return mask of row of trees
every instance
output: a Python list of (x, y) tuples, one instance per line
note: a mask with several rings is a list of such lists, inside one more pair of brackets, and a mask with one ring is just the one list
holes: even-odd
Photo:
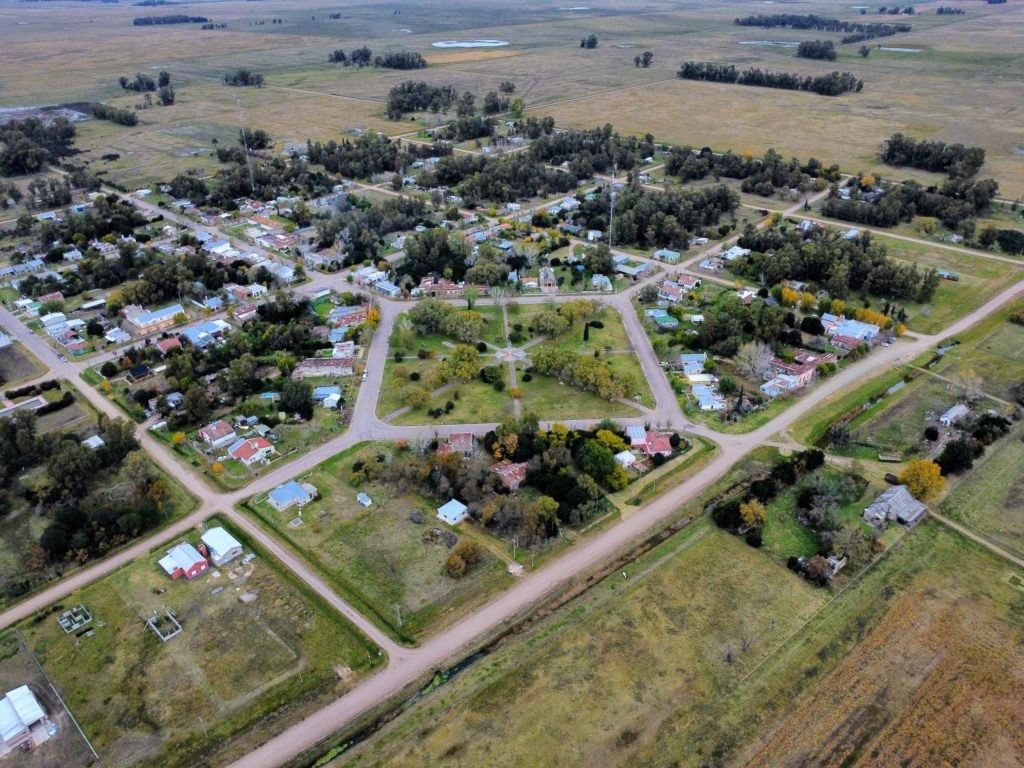
[(436, 113), (448, 111), (460, 97), (457, 91), (452, 85), (434, 86), (423, 81), (413, 81), (409, 80), (394, 87), (388, 92), (386, 112), (389, 119), (396, 120), (402, 119), (404, 114), (413, 112), (426, 111)]
[(785, 230), (774, 227), (759, 230), (749, 227), (739, 241), (742, 247), (752, 249), (750, 256), (733, 263), (733, 268), (748, 277), (773, 285), (785, 280), (812, 282), (827, 291), (832, 299), (845, 299), (857, 291), (886, 298), (928, 302), (941, 281), (933, 267), (922, 273), (915, 264), (896, 261), (888, 257), (885, 246), (866, 235), (853, 239), (845, 239), (836, 232), (823, 230), (816, 233), (806, 242), (797, 229)]
[(158, 87), (168, 86), (170, 82), (170, 74), (166, 71), (161, 71), (158, 76), (158, 81), (148, 75), (140, 73), (136, 73), (134, 78), (130, 79), (126, 76), (120, 76), (118, 80), (120, 87), (124, 90), (128, 90), (138, 92), (156, 91)]
[(101, 120), (106, 120), (127, 126), (135, 126), (138, 122), (138, 115), (134, 109), (127, 107), (121, 108), (98, 103), (91, 105), (91, 110), (94, 118)]
[(351, 51), (348, 55), (343, 49), (336, 49), (328, 55), (328, 62), (351, 66), (363, 67), (372, 65), (378, 68), (386, 68), (402, 70), (409, 70), (427, 68), (427, 62), (420, 53), (410, 51), (390, 52), (374, 57), (372, 50), (364, 46)]
[(207, 17), (197, 16), (191, 16), (183, 14), (171, 14), (167, 15), (139, 17), (134, 18), (132, 22), (134, 26), (149, 26), (175, 24), (200, 23), (206, 23), (210, 21)]
[(969, 178), (975, 175), (985, 162), (985, 150), (980, 147), (967, 147), (959, 143), (949, 144), (940, 141), (918, 140), (896, 132), (883, 143), (881, 155), (883, 162), (895, 166), (908, 166), (934, 172), (946, 173), (951, 177)]
[(801, 41), (797, 47), (796, 56), (802, 58), (821, 60), (835, 61), (837, 57), (837, 53), (833, 41), (812, 40), (814, 41)]
[(815, 92), (820, 95), (836, 96), (849, 92), (860, 92), (863, 87), (863, 81), (852, 73), (834, 71), (826, 75), (806, 76), (795, 73), (774, 73), (755, 68), (737, 71), (734, 65), (719, 64), (712, 62), (695, 62), (691, 61), (683, 64), (676, 74), (680, 78), (685, 79), (732, 83), (754, 86)]
[(14, 120), (0, 126), (0, 174), (9, 176), (29, 174), (37, 172), (50, 162), (54, 162), (72, 153), (72, 146), (76, 135), (74, 125), (65, 118), (61, 117), (45, 123), (37, 118), (33, 117), (22, 120)]
[(973, 181), (968, 179), (957, 178), (948, 180), (941, 188), (925, 188), (915, 182), (907, 182), (901, 185), (891, 185), (870, 204), (856, 199), (843, 200), (835, 190), (823, 203), (822, 212), (825, 216), (851, 222), (884, 227), (895, 226), (902, 221), (911, 221), (916, 216), (930, 216), (940, 219), (949, 229), (956, 229), (963, 223), (972, 221), (974, 217), (988, 207), (998, 191), (998, 183), (991, 179)]
[(236, 70), (228, 73), (223, 76), (223, 82), (227, 85), (237, 87), (245, 87), (249, 86), (256, 87), (262, 87), (264, 80), (264, 75), (260, 73), (256, 73), (246, 68), (240, 68)]
[(787, 161), (771, 148), (762, 157), (755, 157), (751, 154), (738, 155), (730, 151), (715, 154), (709, 147), (703, 147), (699, 152), (687, 147), (674, 147), (665, 158), (665, 170), (668, 175), (677, 177), (684, 182), (703, 179), (709, 176), (742, 179), (742, 192), (771, 196), (777, 189), (804, 188), (813, 178), (834, 182), (840, 179), (839, 165), (833, 165), (827, 168), (815, 158), (810, 158), (805, 165), (794, 157)]
[(468, 116), (459, 116), (440, 129), (434, 132), (435, 139), (459, 143), (493, 135), (496, 124), (496, 120), (492, 117)]
[(361, 68), (370, 65), (373, 60), (373, 55), (372, 50), (365, 46), (352, 50), (347, 56), (343, 49), (336, 49), (328, 55), (328, 63), (340, 63), (345, 66), (356, 66)]
[(842, 38), (843, 44), (910, 32), (911, 24), (863, 23), (842, 21), (838, 19), (810, 14), (758, 14), (735, 19), (735, 25), (769, 28), (790, 28), (794, 29), (853, 33)]

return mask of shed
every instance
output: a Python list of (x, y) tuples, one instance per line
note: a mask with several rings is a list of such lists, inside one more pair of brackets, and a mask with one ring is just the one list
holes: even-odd
[(219, 567), (241, 555), (243, 551), (242, 545), (223, 528), (218, 526), (208, 530), (201, 536), (201, 540), (206, 546), (214, 565)]
[(207, 570), (209, 564), (193, 545), (187, 542), (183, 542), (168, 550), (166, 556), (160, 559), (159, 564), (173, 580), (184, 576), (189, 581)]
[(468, 518), (468, 507), (457, 500), (453, 499), (437, 509), (437, 517), (450, 525), (455, 525)]
[(105, 445), (104, 440), (98, 435), (94, 435), (82, 441), (82, 445), (87, 448), (94, 451)]
[(372, 504), (372, 499), (367, 493), (363, 492), (359, 492), (356, 497), (358, 504), (363, 507), (370, 507)]
[(969, 407), (962, 403), (957, 403), (941, 415), (939, 419), (940, 424), (947, 427), (955, 425), (960, 420), (970, 413)]
[(28, 685), (23, 685), (8, 692), (0, 702), (0, 737), (3, 741), (3, 745), (9, 750), (31, 741), (31, 728), (46, 719), (46, 715)]

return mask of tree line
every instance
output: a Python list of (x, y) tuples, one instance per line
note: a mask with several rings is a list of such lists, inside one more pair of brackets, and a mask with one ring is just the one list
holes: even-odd
[(363, 67), (372, 65), (378, 68), (387, 68), (401, 70), (410, 70), (427, 68), (427, 60), (418, 52), (409, 51), (391, 52), (374, 57), (372, 50), (364, 46), (351, 51), (349, 55), (342, 49), (336, 49), (328, 55), (328, 62), (351, 66)]
[(452, 141), (456, 143), (492, 136), (497, 121), (492, 117), (470, 116), (459, 116), (440, 129), (434, 131), (434, 137), (439, 140), (446, 141)]
[(223, 82), (227, 85), (237, 87), (244, 87), (249, 86), (258, 87), (262, 87), (264, 80), (264, 75), (260, 73), (256, 73), (246, 68), (240, 68), (236, 70), (228, 73), (223, 76)]
[(998, 191), (998, 183), (991, 179), (981, 180), (950, 179), (946, 181), (942, 188), (926, 188), (915, 182), (907, 182), (901, 185), (891, 185), (872, 202), (868, 203), (854, 197), (844, 201), (835, 189), (824, 202), (822, 208), (822, 215), (846, 221), (884, 227), (896, 226), (900, 221), (910, 221), (916, 216), (932, 216), (938, 218), (950, 229), (956, 229), (963, 222), (968, 222), (988, 207)]
[(496, 159), (475, 155), (451, 155), (441, 158), (434, 167), (421, 173), (420, 183), (427, 186), (435, 185), (456, 186), (468, 205), (473, 205), (481, 201), (503, 202), (516, 199), (565, 193), (575, 188), (578, 179), (571, 173), (553, 169), (524, 153), (513, 153)]
[(918, 140), (896, 132), (882, 144), (881, 158), (886, 164), (897, 166), (908, 166), (934, 172), (945, 173), (951, 177), (969, 178), (975, 175), (985, 162), (985, 150), (980, 147), (967, 147), (959, 143), (949, 144), (940, 141)]
[(134, 18), (132, 22), (134, 26), (147, 26), (177, 24), (198, 23), (205, 23), (210, 21), (207, 17), (197, 16), (191, 16), (183, 14), (171, 14), (167, 15), (139, 17)]
[(0, 126), (0, 173), (7, 176), (21, 175), (38, 172), (48, 163), (56, 161), (71, 154), (76, 133), (74, 125), (65, 118), (60, 117), (46, 123), (33, 116), (24, 120), (13, 120)]
[(963, 8), (952, 6), (939, 6), (936, 10), (936, 15), (963, 15), (965, 12)]
[(676, 74), (681, 79), (731, 83), (754, 86), (814, 92), (820, 95), (838, 96), (848, 92), (861, 92), (864, 82), (852, 73), (834, 71), (826, 75), (814, 76), (806, 76), (795, 73), (774, 73), (755, 68), (737, 71), (734, 65), (691, 61), (683, 64)]
[(444, 112), (450, 109), (459, 97), (457, 90), (452, 85), (434, 86), (422, 81), (413, 81), (409, 80), (394, 87), (388, 93), (386, 112), (389, 119), (396, 120), (402, 119), (404, 114), (412, 112), (427, 111), (435, 113)]
[(735, 25), (769, 28), (790, 28), (794, 29), (853, 33), (841, 39), (844, 44), (911, 32), (911, 25), (903, 23), (892, 24), (886, 23), (863, 23), (842, 21), (838, 19), (810, 14), (759, 14), (735, 19)]
[(673, 147), (665, 159), (665, 170), (668, 175), (675, 176), (684, 182), (703, 179), (710, 175), (742, 180), (742, 192), (771, 196), (778, 189), (802, 188), (813, 179), (819, 178), (833, 182), (838, 181), (840, 177), (839, 165), (833, 165), (827, 168), (815, 158), (811, 158), (803, 165), (796, 157), (786, 161), (776, 152), (770, 149), (761, 157), (738, 155), (730, 151), (715, 154), (708, 146), (697, 152), (690, 147)]
[(138, 116), (135, 110), (128, 107), (121, 108), (99, 103), (91, 104), (91, 111), (94, 118), (114, 122), (121, 125), (130, 126), (135, 126), (138, 122)]
[(797, 57), (810, 59), (835, 61), (837, 57), (837, 53), (833, 41), (828, 41), (814, 40), (812, 41), (803, 41), (799, 43), (796, 53)]

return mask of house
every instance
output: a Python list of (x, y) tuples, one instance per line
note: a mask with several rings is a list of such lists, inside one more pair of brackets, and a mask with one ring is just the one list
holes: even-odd
[(594, 230), (592, 229), (587, 231), (586, 237), (589, 242), (595, 242), (600, 240), (603, 236), (603, 232), (599, 230)]
[(236, 434), (234, 428), (224, 420), (217, 420), (200, 429), (198, 433), (200, 438), (213, 449), (218, 449), (230, 445), (236, 441)]
[(795, 376), (797, 380), (797, 387), (807, 386), (813, 379), (819, 367), (827, 363), (836, 363), (836, 354), (830, 353), (811, 352), (807, 350), (799, 349), (794, 352), (794, 358), (792, 362), (782, 360), (777, 357), (773, 357), (770, 363), (770, 370), (775, 375), (788, 375)]
[(298, 483), (292, 479), (268, 492), (267, 499), (270, 505), (279, 512), (293, 506), (303, 507), (318, 497), (318, 490), (310, 483)]
[(679, 322), (677, 318), (666, 313), (652, 317), (659, 331), (671, 331), (677, 329), (679, 326)]
[(800, 388), (799, 379), (795, 376), (783, 373), (775, 376), (760, 386), (759, 390), (770, 398), (773, 399), (782, 395)]
[(443, 521), (450, 525), (455, 525), (463, 521), (468, 518), (468, 507), (457, 500), (453, 499), (448, 502), (437, 509), (437, 516)]
[(855, 349), (865, 342), (857, 338), (847, 336), (838, 334), (834, 334), (830, 339), (830, 342), (833, 346), (844, 350), (851, 351)]
[(376, 293), (393, 299), (401, 297), (401, 289), (391, 281), (381, 280), (373, 284), (373, 289)]
[(209, 529), (200, 536), (201, 540), (209, 552), (210, 558), (215, 566), (220, 567), (243, 554), (243, 546), (223, 528), (218, 526)]
[(159, 564), (172, 579), (177, 579), (183, 576), (189, 581), (209, 569), (209, 563), (191, 543), (183, 542), (168, 550), (167, 555), (159, 560)]
[(372, 499), (367, 493), (363, 492), (359, 492), (356, 497), (358, 504), (363, 507), (370, 507), (372, 504)]
[(224, 320), (215, 319), (184, 329), (178, 337), (184, 337), (195, 347), (201, 350), (216, 343), (232, 330), (232, 326)]
[(641, 448), (647, 456), (661, 455), (666, 457), (671, 455), (674, 452), (671, 444), (671, 435), (664, 433), (660, 433), (647, 431)]
[(717, 390), (710, 386), (703, 384), (692, 384), (691, 389), (700, 409), (706, 411), (720, 411), (725, 409), (726, 403)]
[(953, 426), (960, 420), (969, 414), (970, 410), (968, 406), (962, 403), (957, 403), (940, 416), (939, 421), (942, 426), (949, 427)]
[(614, 289), (612, 283), (608, 276), (601, 274), (596, 274), (592, 276), (592, 287), (603, 292), (610, 292)]
[(738, 246), (734, 246), (720, 254), (721, 258), (727, 261), (734, 261), (740, 258), (748, 256), (751, 254), (750, 249), (743, 248)]
[(625, 431), (627, 439), (632, 447), (637, 447), (645, 444), (646, 440), (646, 432), (643, 426), (626, 426)]
[(13, 750), (19, 746), (23, 749), (30, 749), (36, 745), (31, 731), (46, 720), (46, 715), (28, 685), (23, 685), (13, 690), (8, 691), (0, 702), (0, 734), (5, 752)]
[(613, 257), (614, 267), (614, 272), (631, 277), (636, 277), (646, 273), (651, 265), (647, 262), (640, 262), (631, 260), (627, 258), (623, 259)]
[(142, 364), (131, 367), (128, 371), (126, 377), (130, 383), (134, 383), (144, 379), (152, 375), (152, 371), (148, 365)]
[(704, 259), (699, 262), (699, 268), (709, 271), (716, 271), (720, 269), (724, 266), (722, 260), (710, 258), (712, 259)]
[(702, 282), (701, 278), (688, 275), (681, 275), (677, 277), (675, 282), (687, 291), (691, 291), (701, 286)]
[(558, 291), (558, 284), (554, 269), (548, 266), (540, 267), (539, 274), (539, 285), (542, 292), (550, 293)]
[(681, 259), (682, 255), (679, 251), (663, 248), (653, 252), (653, 258), (670, 263), (678, 263)]
[(864, 510), (863, 517), (864, 521), (875, 527), (884, 527), (887, 521), (895, 521), (908, 527), (913, 526), (923, 517), (927, 510), (924, 504), (914, 498), (906, 485), (897, 485), (888, 489), (879, 496)]
[(165, 356), (173, 350), (181, 347), (181, 343), (179, 337), (171, 337), (173, 338), (164, 339), (156, 343), (157, 349)]
[(705, 352), (699, 353), (684, 353), (680, 355), (680, 364), (684, 375), (704, 373), (707, 357)]
[(437, 450), (437, 455), (445, 455), (451, 453), (459, 453), (464, 457), (469, 457), (475, 452), (475, 437), (472, 433), (466, 432), (450, 434), (447, 442), (439, 444)]
[(186, 314), (183, 307), (179, 302), (151, 312), (135, 305), (128, 305), (123, 310), (124, 316), (133, 327), (137, 334), (143, 335), (166, 329), (174, 325), (178, 316)]
[(106, 333), (104, 337), (107, 342), (113, 344), (123, 344), (128, 342), (131, 340), (131, 336), (126, 332), (120, 328), (115, 327)]
[(624, 450), (615, 454), (614, 458), (617, 464), (624, 468), (628, 468), (634, 465), (636, 461), (636, 456), (629, 450)]
[(323, 403), (329, 398), (333, 396), (341, 397), (341, 390), (340, 386), (334, 385), (325, 385), (313, 388), (312, 399), (314, 403)]
[(516, 464), (506, 459), (491, 466), (490, 470), (499, 476), (505, 486), (511, 490), (517, 490), (525, 479), (529, 464), (522, 462)]
[(447, 279), (432, 277), (423, 277), (419, 285), (419, 289), (422, 295), (430, 297), (457, 297), (461, 295), (464, 289), (464, 286)]
[(847, 240), (853, 240), (860, 236), (861, 233), (859, 229), (851, 228), (845, 234), (844, 232), (843, 238)]
[(540, 289), (538, 278), (530, 276), (523, 276), (520, 281), (520, 286), (523, 291), (536, 291)]
[(658, 295), (658, 300), (668, 301), (673, 303), (677, 303), (685, 298), (686, 290), (676, 282), (671, 280), (665, 280), (659, 288)]
[(228, 449), (227, 454), (247, 467), (267, 460), (275, 451), (273, 445), (263, 437), (245, 439), (237, 439)]
[(81, 442), (81, 445), (92, 451), (98, 450), (100, 448), (105, 445), (105, 441), (98, 435), (94, 435)]

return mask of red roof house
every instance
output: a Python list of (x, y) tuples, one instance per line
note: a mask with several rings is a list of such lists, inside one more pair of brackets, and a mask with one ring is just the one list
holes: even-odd
[(669, 456), (673, 451), (671, 443), (670, 435), (663, 433), (658, 433), (647, 431), (646, 438), (643, 448), (644, 453), (649, 456), (658, 455)]
[(239, 461), (247, 467), (267, 459), (274, 451), (273, 445), (263, 437), (245, 439), (238, 439), (228, 450), (228, 454), (233, 458)]
[(511, 490), (518, 489), (525, 479), (528, 467), (528, 463), (514, 463), (506, 459), (491, 466), (491, 471), (495, 472), (500, 478), (505, 486)]

